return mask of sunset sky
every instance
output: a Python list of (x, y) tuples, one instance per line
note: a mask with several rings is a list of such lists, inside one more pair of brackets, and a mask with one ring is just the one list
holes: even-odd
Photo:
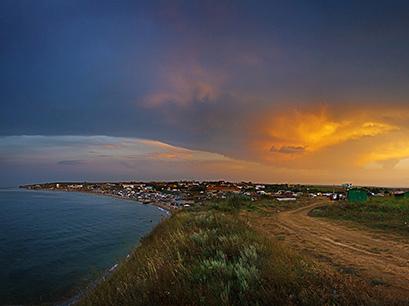
[(337, 184), (350, 182), (359, 185), (409, 186), (409, 1), (191, 1), (1, 0), (0, 5), (0, 187), (37, 182), (71, 180), (75, 181), (212, 179), (281, 183)]

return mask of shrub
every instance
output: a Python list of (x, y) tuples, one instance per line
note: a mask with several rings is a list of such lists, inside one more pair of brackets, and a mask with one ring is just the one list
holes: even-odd
[(374, 289), (336, 274), (323, 273), (319, 267), (293, 252), (277, 241), (271, 240), (252, 229), (239, 219), (237, 214), (224, 213), (213, 211), (188, 211), (176, 213), (156, 227), (152, 233), (144, 239), (128, 260), (124, 261), (110, 277), (86, 294), (78, 304), (83, 305), (244, 305), (334, 305), (393, 304)]

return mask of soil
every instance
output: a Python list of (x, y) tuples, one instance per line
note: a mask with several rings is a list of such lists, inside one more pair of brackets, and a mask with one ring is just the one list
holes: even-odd
[(380, 285), (395, 291), (399, 291), (409, 297), (409, 238), (387, 233), (354, 226), (350, 226), (346, 223), (320, 218), (309, 217), (309, 212), (315, 208), (328, 204), (328, 200), (318, 200), (312, 204), (299, 208), (265, 216), (257, 216), (256, 222), (251, 222), (255, 227), (271, 235), (303, 253), (313, 257), (321, 263), (328, 265), (344, 273), (348, 273), (361, 278), (376, 286)]

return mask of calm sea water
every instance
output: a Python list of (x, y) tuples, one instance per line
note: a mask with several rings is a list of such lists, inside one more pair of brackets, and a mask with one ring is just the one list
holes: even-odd
[(19, 190), (0, 190), (0, 304), (19, 304), (60, 301), (75, 294), (100, 276), (104, 272), (126, 256), (137, 244), (141, 237), (147, 234), (166, 214), (155, 207), (107, 197), (75, 193)]

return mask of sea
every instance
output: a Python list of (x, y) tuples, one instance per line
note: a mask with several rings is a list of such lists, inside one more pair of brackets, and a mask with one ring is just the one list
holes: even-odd
[(0, 189), (0, 305), (41, 304), (54, 304), (65, 303), (88, 288), (109, 271), (114, 269), (119, 261), (126, 259), (128, 254), (137, 246), (142, 237), (148, 234), (168, 213), (150, 205), (145, 205), (134, 201), (118, 199), (105, 196), (71, 192), (43, 191), (33, 191), (21, 189)]

